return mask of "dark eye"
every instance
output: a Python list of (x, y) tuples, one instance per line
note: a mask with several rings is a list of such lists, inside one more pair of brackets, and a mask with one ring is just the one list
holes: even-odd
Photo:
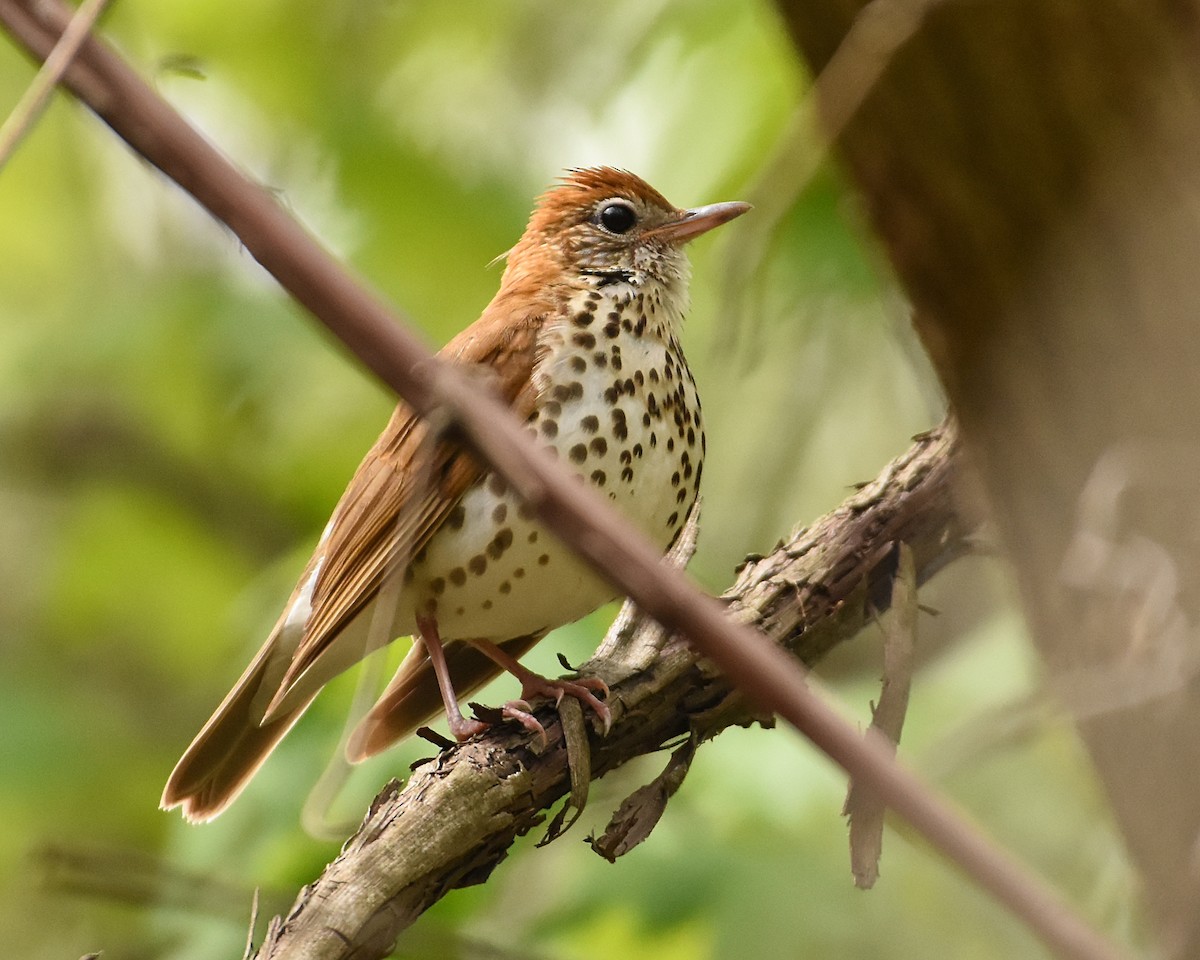
[(615, 202), (607, 204), (601, 208), (598, 214), (598, 223), (607, 231), (614, 234), (623, 234), (629, 231), (637, 221), (636, 213), (628, 204)]

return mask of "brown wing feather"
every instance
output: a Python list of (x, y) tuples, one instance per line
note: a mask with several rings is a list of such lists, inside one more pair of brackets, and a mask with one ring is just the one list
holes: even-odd
[[(353, 661), (328, 648), (337, 636), (371, 600), (400, 555), (420, 550), (463, 495), (483, 475), (480, 465), (456, 444), (431, 437), (428, 426), (401, 402), (381, 437), (362, 463), (336, 509), (329, 530), (271, 636), (177, 764), (164, 792), (163, 808), (181, 806), (189, 820), (212, 819), (231, 802), (315, 696), (324, 680), (312, 683), (312, 689), (293, 690), (309, 668), (324, 656), (329, 677)], [(501, 291), (480, 319), (440, 352), (444, 359), (488, 369), (500, 394), (523, 419), (531, 413), (537, 400), (532, 377), (537, 360), (538, 334), (553, 309), (553, 301), (533, 294), (532, 277), (507, 277)], [(289, 636), (288, 613), (300, 598), (318, 560), (324, 560), (312, 596), (312, 612), (298, 643)], [(291, 691), (285, 706), (279, 701)]]
[[(401, 403), (383, 434), (363, 461), (336, 508), (323, 548), (323, 562), (313, 591), (312, 608), (303, 637), (268, 712), (268, 719), (283, 699), (293, 700), (293, 688), (327, 651), (338, 636), (375, 596), (387, 576), (423, 547), (463, 496), (484, 474), (483, 468), (458, 443), (432, 435), (429, 425)], [(513, 298), (498, 296), (486, 313), (442, 350), (443, 358), (488, 370), (490, 383), (522, 419), (532, 413), (537, 399), (533, 379), (539, 333), (546, 319), (546, 312), (512, 318), (507, 309)]]

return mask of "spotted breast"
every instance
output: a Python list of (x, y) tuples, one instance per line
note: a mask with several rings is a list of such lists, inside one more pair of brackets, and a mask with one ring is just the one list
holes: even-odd
[[(546, 326), (539, 343), (540, 360), (534, 374), (540, 385), (538, 404), (527, 421), (537, 436), (581, 477), (600, 490), (657, 545), (665, 550), (676, 536), (698, 492), (705, 448), (699, 396), (674, 331), (679, 318), (657, 290), (640, 290), (630, 283), (597, 283), (574, 299), (561, 317)], [(463, 496), (443, 527), (414, 560), (409, 588), (413, 599), (399, 608), (423, 608), (436, 617), (443, 640), (539, 634), (584, 615), (614, 596), (615, 591), (538, 524), (499, 475), (491, 475)], [(399, 631), (412, 624), (395, 624)]]

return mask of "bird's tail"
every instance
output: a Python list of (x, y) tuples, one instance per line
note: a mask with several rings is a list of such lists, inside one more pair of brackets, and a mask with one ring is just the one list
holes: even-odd
[(178, 762), (165, 787), (161, 802), (163, 810), (181, 806), (184, 817), (190, 821), (201, 822), (213, 819), (235, 798), (312, 701), (316, 691), (263, 723), (266, 704), (271, 700), (289, 658), (280, 648), (281, 627), (277, 627), (258, 654)]

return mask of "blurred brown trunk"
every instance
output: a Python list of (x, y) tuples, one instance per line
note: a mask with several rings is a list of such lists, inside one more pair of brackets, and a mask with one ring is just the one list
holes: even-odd
[(837, 150), (864, 194), (865, 205), (916, 308), (918, 328), (959, 417), (968, 452), (981, 473), (1019, 577), (1028, 616), (1052, 681), (1077, 719), (1144, 882), (1153, 922), (1170, 955), (1200, 957), (1200, 691), (1195, 623), (1200, 613), (1200, 504), (1193, 492), (1200, 472), (1200, 54), (1196, 4), (1179, 0), (984, 0), (913, 3), (906, 0), (780, 0), (794, 39), (816, 73), (826, 66), (851, 30), (857, 40), (838, 53), (838, 82), (820, 90), (827, 117), (846, 109), (846, 90), (887, 62), (848, 122), (838, 124)]

